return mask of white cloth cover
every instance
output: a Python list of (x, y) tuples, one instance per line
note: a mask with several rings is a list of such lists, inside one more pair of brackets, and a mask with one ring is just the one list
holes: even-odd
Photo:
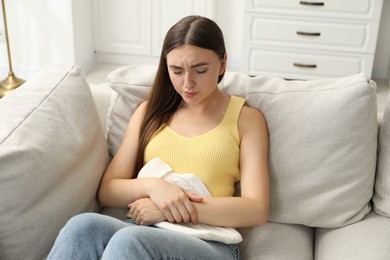
[[(155, 158), (144, 165), (138, 175), (138, 178), (146, 178), (151, 177), (162, 178), (169, 182), (173, 183), (190, 192), (198, 196), (205, 197), (211, 197), (210, 193), (200, 178), (193, 174), (181, 174), (175, 173), (171, 167), (159, 158)], [(179, 223), (172, 223), (165, 221), (153, 224), (157, 227), (172, 230), (190, 235), (206, 240), (219, 241), (228, 244), (236, 244), (241, 242), (242, 240), (240, 233), (233, 228), (222, 227), (203, 224)]]

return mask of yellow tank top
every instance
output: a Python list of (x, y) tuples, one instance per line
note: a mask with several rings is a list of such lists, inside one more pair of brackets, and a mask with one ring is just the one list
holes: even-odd
[(192, 173), (197, 175), (203, 182), (214, 197), (229, 196), (233, 196), (234, 190), (234, 185), (240, 178), (239, 162), (240, 150), (240, 139), (238, 129), (238, 119), (245, 100), (241, 98), (232, 96), (223, 119), (218, 126), (206, 133), (195, 137), (185, 137), (178, 134), (172, 130), (167, 126), (163, 127), (150, 141), (145, 149), (145, 164), (154, 158), (160, 158), (164, 161), (177, 173)]

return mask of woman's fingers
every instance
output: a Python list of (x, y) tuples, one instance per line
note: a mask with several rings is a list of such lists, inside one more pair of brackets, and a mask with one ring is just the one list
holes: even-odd
[(165, 217), (161, 210), (157, 208), (154, 204), (150, 199), (151, 198), (143, 198), (145, 199), (140, 199), (128, 205), (129, 209), (128, 216), (132, 218), (137, 224), (142, 225), (150, 225), (155, 223), (160, 222), (165, 220)]
[(192, 193), (193, 192), (186, 191), (186, 193), (188, 197), (192, 202), (196, 202), (199, 203), (203, 201), (203, 197), (201, 197)]
[(197, 214), (196, 210), (194, 206), (187, 195), (186, 192), (182, 191), (180, 195), (179, 195), (175, 198), (170, 200), (163, 204), (161, 208), (169, 222), (184, 223), (190, 222), (197, 221)]
[(197, 223), (198, 219), (197, 212), (193, 202), (202, 202), (202, 198), (191, 193), (183, 189), (179, 186), (173, 183), (170, 183), (165, 180), (161, 179), (153, 179), (154, 183), (153, 188), (149, 194), (150, 198), (154, 203), (164, 214), (167, 220), (172, 223), (176, 222), (177, 223), (188, 222)]

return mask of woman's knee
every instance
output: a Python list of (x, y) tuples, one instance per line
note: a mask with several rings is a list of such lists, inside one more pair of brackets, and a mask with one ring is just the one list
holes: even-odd
[[(159, 256), (155, 254), (156, 249), (154, 245), (153, 246), (154, 242), (151, 238), (151, 234), (155, 228), (142, 226), (132, 226), (120, 230), (113, 235), (109, 242), (103, 255), (103, 259), (124, 259), (128, 258), (135, 259), (152, 259)], [(152, 237), (156, 238), (153, 234)]]
[(125, 246), (138, 246), (146, 243), (149, 236), (148, 234), (149, 229), (154, 229), (154, 228), (142, 226), (129, 226), (131, 227), (124, 228), (116, 232), (111, 239), (110, 243), (116, 244), (116, 245), (120, 247), (121, 245)]
[(125, 222), (107, 216), (96, 213), (82, 213), (71, 218), (63, 228), (63, 232), (72, 233), (77, 235), (88, 236), (88, 237), (93, 236), (98, 233), (100, 234), (105, 233), (110, 236), (120, 229), (126, 226)]
[(64, 227), (65, 230), (71, 230), (75, 232), (90, 232), (90, 230), (96, 230), (96, 227), (100, 225), (100, 217), (98, 214), (92, 213), (84, 213), (74, 216), (69, 220), (68, 221)]
[(106, 245), (111, 237), (121, 226), (117, 223), (121, 221), (105, 216), (92, 213), (85, 213), (75, 216), (70, 219), (60, 232), (52, 249), (48, 259), (99, 259), (103, 252)]

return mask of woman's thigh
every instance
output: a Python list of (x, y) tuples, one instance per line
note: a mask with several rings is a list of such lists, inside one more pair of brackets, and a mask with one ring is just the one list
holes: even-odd
[(69, 220), (60, 232), (50, 253), (47, 259), (99, 259), (112, 236), (119, 230), (130, 225), (127, 223), (111, 217), (94, 213), (84, 213), (75, 216)]
[(103, 259), (214, 259), (238, 259), (238, 250), (236, 245), (226, 245), (222, 243), (205, 241), (191, 236), (168, 230), (153, 227), (139, 226), (130, 221), (126, 222), (107, 216), (93, 213), (85, 213), (72, 217), (61, 231), (49, 255), (48, 259), (100, 259), (103, 254)]
[(214, 259), (212, 260), (221, 259), (227, 260), (230, 259), (239, 259), (238, 248), (236, 245), (227, 245), (222, 243), (202, 240), (192, 236), (173, 231), (153, 227), (139, 226), (131, 226), (121, 229), (114, 234), (110, 240), (104, 252), (102, 259)]

